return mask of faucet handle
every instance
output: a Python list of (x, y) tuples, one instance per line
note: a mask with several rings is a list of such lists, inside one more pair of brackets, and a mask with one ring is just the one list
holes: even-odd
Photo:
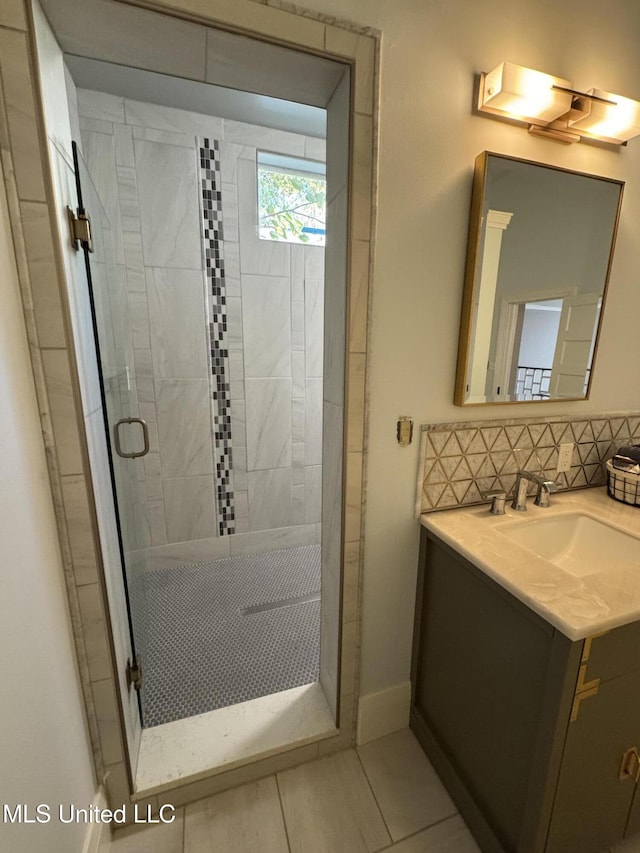
[(482, 494), (483, 499), (492, 501), (490, 512), (496, 515), (504, 515), (505, 511), (506, 497), (507, 499), (506, 491), (502, 490), (493, 490)]

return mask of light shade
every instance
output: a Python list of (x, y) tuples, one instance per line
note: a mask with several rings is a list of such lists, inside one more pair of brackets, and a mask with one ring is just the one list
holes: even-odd
[(605, 103), (587, 98), (581, 99), (580, 107), (585, 114), (569, 122), (571, 129), (610, 143), (622, 143), (640, 134), (640, 102), (598, 89), (592, 89), (585, 93), (614, 103)]
[(487, 74), (482, 75), (478, 108), (481, 111), (518, 119), (536, 124), (546, 124), (567, 113), (571, 109), (572, 94), (553, 89), (553, 85), (571, 89), (571, 81), (507, 62), (503, 62)]

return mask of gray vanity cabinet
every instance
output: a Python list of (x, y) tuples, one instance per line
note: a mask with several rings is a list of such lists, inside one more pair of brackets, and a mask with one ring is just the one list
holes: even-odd
[(635, 756), (629, 755), (631, 774), (620, 780), (621, 756), (633, 747), (640, 749), (640, 622), (574, 643), (435, 536), (423, 528), (418, 581), (412, 674), (411, 726), (485, 853), (597, 853), (640, 828), (640, 795), (637, 790)]

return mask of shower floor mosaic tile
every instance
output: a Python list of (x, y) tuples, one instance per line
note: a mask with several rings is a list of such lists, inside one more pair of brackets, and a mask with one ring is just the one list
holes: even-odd
[[(242, 556), (147, 573), (140, 576), (131, 591), (134, 622), (142, 657), (144, 678), (142, 695), (144, 726), (151, 727), (316, 681), (319, 675), (320, 597), (320, 545), (312, 545), (260, 554)], [(136, 623), (136, 614), (146, 616), (143, 624)]]

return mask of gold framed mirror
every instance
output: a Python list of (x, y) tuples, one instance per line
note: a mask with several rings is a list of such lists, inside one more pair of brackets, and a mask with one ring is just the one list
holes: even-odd
[(624, 182), (485, 151), (476, 158), (473, 184), (454, 402), (457, 406), (588, 399), (623, 193)]

